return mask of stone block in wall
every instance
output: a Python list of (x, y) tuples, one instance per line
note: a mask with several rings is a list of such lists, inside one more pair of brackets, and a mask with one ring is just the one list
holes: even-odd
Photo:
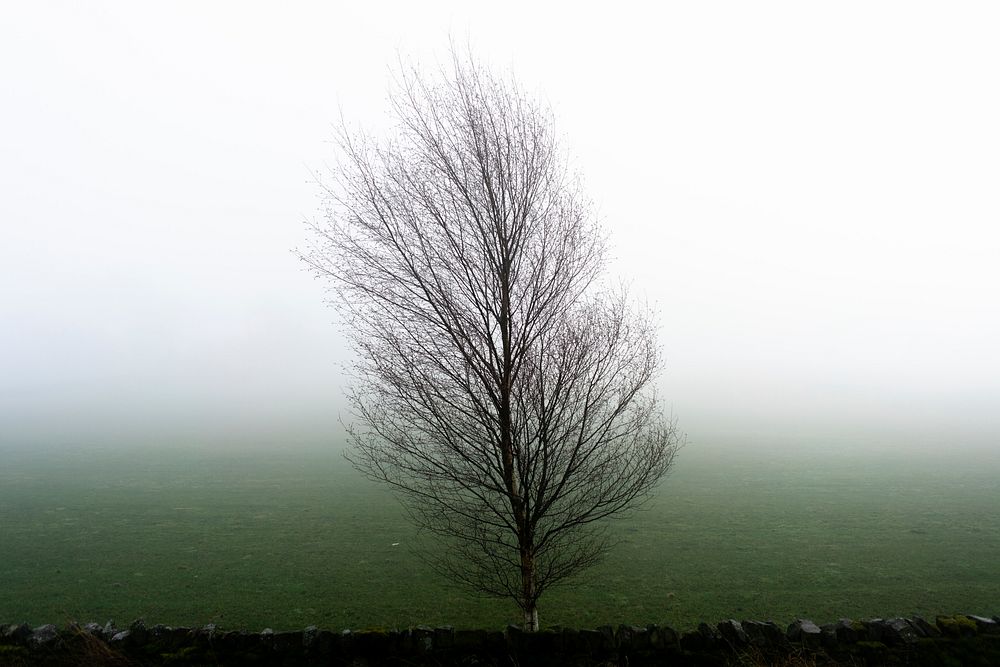
[(773, 621), (764, 622), (751, 620), (745, 620), (741, 622), (741, 626), (747, 636), (749, 643), (754, 646), (761, 648), (777, 648), (787, 645), (787, 639), (785, 631)]
[[(394, 654), (402, 643), (400, 633), (378, 629), (372, 629), (352, 633), (352, 650), (354, 654), (366, 657), (384, 657)], [(419, 643), (414, 645), (419, 653), (429, 650), (429, 646), (424, 649)], [(434, 636), (432, 630), (430, 635)]]
[(632, 626), (622, 624), (615, 630), (615, 637), (616, 643), (620, 650), (627, 653), (633, 651), (633, 636), (635, 628)]
[(510, 651), (517, 653), (521, 651), (523, 645), (522, 638), (526, 633), (521, 626), (511, 624), (506, 627), (505, 634), (506, 644)]
[(705, 639), (696, 631), (688, 631), (682, 633), (679, 639), (679, 645), (682, 651), (689, 652), (699, 652), (705, 650)]
[(563, 643), (567, 646), (577, 646), (579, 643), (579, 630), (575, 628), (565, 627), (560, 627), (559, 630), (563, 636)]
[(837, 642), (843, 644), (854, 644), (867, 639), (867, 633), (864, 624), (848, 618), (841, 618), (833, 624), (835, 634)]
[(652, 648), (651, 643), (651, 635), (646, 627), (634, 627), (633, 634), (633, 650), (643, 652), (648, 651)]
[(561, 630), (544, 629), (536, 632), (524, 633), (521, 637), (520, 647), (522, 652), (534, 656), (542, 655), (543, 656), (557, 654), (561, 652), (563, 648), (563, 635)]
[(617, 644), (620, 650), (625, 652), (646, 651), (650, 650), (650, 639), (648, 631), (645, 627), (626, 625), (619, 626), (615, 636)]
[(148, 629), (146, 644), (152, 648), (156, 653), (175, 653), (183, 647), (190, 645), (191, 635), (191, 630), (187, 628), (173, 628), (161, 624), (157, 624)]
[(718, 645), (720, 638), (719, 632), (715, 627), (703, 622), (698, 625), (696, 630), (708, 643), (713, 649)]
[(43, 648), (51, 648), (60, 643), (58, 628), (52, 624), (47, 624), (34, 628), (27, 641), (28, 646), (34, 649)]
[(821, 646), (826, 649), (835, 649), (839, 643), (837, 637), (836, 626), (833, 622), (828, 624), (820, 625), (821, 635)]
[(353, 652), (354, 644), (354, 634), (350, 629), (345, 629), (340, 632), (335, 634), (334, 649), (337, 654), (348, 655)]
[(685, 651), (702, 652), (716, 650), (720, 644), (720, 636), (717, 629), (705, 623), (700, 623), (695, 631), (684, 633), (680, 639), (680, 648)]
[(975, 622), (978, 631), (982, 634), (1000, 634), (1000, 623), (990, 618), (973, 615), (967, 615), (968, 618)]
[[(305, 647), (307, 655), (316, 657), (318, 662), (327, 663), (332, 657), (341, 653), (340, 646), (340, 641), (341, 635), (328, 630), (318, 630), (310, 639), (309, 644)], [(304, 642), (306, 638), (306, 633), (304, 633)]]
[(792, 642), (799, 643), (810, 648), (818, 648), (821, 643), (821, 631), (819, 627), (809, 619), (797, 619), (790, 624), (786, 632), (787, 639)]
[(749, 639), (740, 622), (734, 619), (727, 619), (716, 626), (719, 634), (724, 641), (731, 647), (735, 649), (740, 649), (749, 645)]
[[(562, 645), (564, 654), (569, 656), (576, 655), (589, 655), (592, 653), (590, 649), (590, 642), (581, 635), (581, 631), (574, 628), (561, 628), (560, 631), (562, 635)], [(600, 646), (600, 640), (596, 645)]]
[(101, 625), (95, 622), (88, 622), (80, 629), (85, 633), (91, 636), (102, 640), (106, 640)]
[(649, 634), (651, 648), (658, 651), (662, 651), (675, 650), (679, 648), (679, 635), (674, 629), (668, 626), (659, 626), (654, 624), (646, 627)]
[(889, 645), (908, 645), (916, 643), (920, 639), (920, 635), (907, 619), (903, 618), (891, 618), (882, 622), (883, 629), (881, 641)]
[[(188, 638), (187, 645), (197, 647), (203, 650), (207, 650), (214, 646), (219, 639), (224, 633), (214, 624), (209, 624), (204, 626), (187, 630)], [(274, 638), (278, 635), (272, 630), (267, 636), (267, 647), (273, 647)], [(282, 646), (284, 646), (284, 640), (282, 640)]]
[(434, 646), (434, 630), (428, 626), (421, 625), (409, 629), (405, 634), (404, 645), (419, 653), (427, 653), (433, 650)]
[(879, 618), (875, 618), (873, 619), (866, 619), (861, 622), (864, 629), (865, 637), (863, 641), (878, 642), (882, 642), (883, 626), (883, 619)]
[[(283, 631), (274, 633), (270, 639), (270, 650), (274, 653), (284, 656), (297, 656), (303, 653), (303, 631)], [(219, 638), (219, 634), (217, 631), (207, 636), (210, 645)]]
[(940, 616), (936, 617), (935, 623), (943, 635), (955, 638), (976, 636), (978, 632), (978, 628), (975, 621), (962, 615), (956, 615), (954, 616)]
[[(140, 618), (133, 621), (128, 627), (129, 639), (129, 644), (133, 646), (143, 646), (147, 644), (149, 640), (149, 632), (145, 624), (144, 620)], [(216, 627), (213, 624), (212, 629)]]
[(122, 646), (127, 645), (129, 638), (129, 630), (122, 630), (115, 633), (108, 641), (111, 644)]
[(941, 633), (937, 626), (930, 623), (920, 616), (915, 616), (909, 620), (911, 624), (922, 637), (931, 638), (941, 637)]
[(0, 630), (0, 643), (11, 645), (26, 645), (32, 633), (32, 628), (25, 622), (20, 624), (3, 626)]
[(578, 640), (582, 648), (581, 652), (596, 655), (604, 654), (611, 650), (610, 645), (605, 634), (597, 630), (589, 629), (580, 629), (578, 635)]
[(484, 630), (454, 630), (453, 644), (456, 649), (464, 651), (469, 650), (474, 651), (482, 649), (486, 646), (487, 640), (487, 632)]
[(856, 646), (857, 654), (861, 656), (862, 664), (869, 665), (884, 665), (888, 663), (888, 658), (890, 650), (886, 645), (880, 641), (860, 641)]
[(218, 652), (228, 655), (240, 654), (249, 652), (254, 653), (274, 648), (272, 642), (275, 633), (267, 635), (234, 630), (221, 632), (217, 631), (212, 635), (209, 643), (208, 638), (199, 634), (195, 631), (184, 628), (176, 628), (171, 631), (173, 638), (173, 649), (165, 652), (170, 653), (178, 652), (184, 648), (200, 645), (193, 643), (193, 638), (201, 637), (201, 647), (212, 652)]
[(491, 653), (495, 653), (505, 651), (507, 646), (506, 637), (503, 631), (498, 630), (486, 631), (486, 650)]
[(558, 640), (567, 654), (579, 654), (604, 655), (614, 652), (617, 646), (617, 638), (614, 629), (610, 626), (602, 626), (596, 629), (581, 629), (561, 628), (557, 629), (559, 636)]
[(451, 626), (441, 626), (434, 629), (434, 637), (433, 642), (435, 650), (449, 649), (454, 646), (455, 632), (454, 628)]
[(603, 625), (596, 628), (596, 631), (602, 635), (602, 641), (601, 650), (606, 651), (612, 651), (617, 649), (617, 638), (613, 627), (609, 625)]

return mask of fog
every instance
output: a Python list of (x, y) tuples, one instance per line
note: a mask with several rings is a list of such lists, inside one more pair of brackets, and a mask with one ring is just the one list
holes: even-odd
[(614, 247), (610, 270), (659, 311), (666, 366), (659, 391), (693, 447), (771, 443), (789, 447), (994, 448), (1000, 438), (1000, 197), (1000, 87), (996, 86), (1000, 9), (994, 3), (675, 3), (596, 10), (572, 3), (159, 3), (48, 2), (7, 5), (0, 26), (0, 180), (0, 445), (255, 446), (340, 444), (346, 348), (323, 290), (290, 251), (309, 241), (303, 222), (319, 215), (319, 191), (312, 177), (332, 158), (331, 126), (340, 116), (376, 131), (385, 127), (389, 71), (400, 59), (434, 65), (454, 38), (495, 68), (508, 69), (550, 105)]

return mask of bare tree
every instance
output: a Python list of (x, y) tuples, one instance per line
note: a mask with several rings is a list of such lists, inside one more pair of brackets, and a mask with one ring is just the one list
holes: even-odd
[(358, 358), (349, 397), (357, 421), (349, 427), (352, 463), (364, 473), (399, 490), (417, 524), (446, 539), (449, 547), (437, 567), (476, 591), (517, 601), (529, 630), (538, 629), (537, 601), (545, 590), (596, 562), (607, 549), (605, 519), (622, 514), (642, 503), (670, 467), (679, 442), (673, 423), (663, 417), (652, 386), (660, 360), (651, 313), (632, 308), (625, 292), (602, 290), (598, 283), (605, 261), (605, 243), (554, 136), (551, 112), (524, 94), (512, 80), (495, 77), (474, 62), (454, 56), (450, 70), (429, 78), (415, 70), (402, 73), (391, 101), (398, 125), (390, 140), (379, 142), (340, 127), (341, 158), (326, 189), (328, 200), (326, 222), (314, 225), (316, 242), (301, 257), (331, 282)]

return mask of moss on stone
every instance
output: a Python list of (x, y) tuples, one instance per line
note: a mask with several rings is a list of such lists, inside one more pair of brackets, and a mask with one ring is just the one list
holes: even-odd
[(160, 653), (164, 665), (179, 664), (186, 664), (196, 657), (199, 652), (199, 647), (195, 646), (189, 646), (178, 649), (176, 652), (168, 653)]
[(26, 648), (22, 646), (0, 644), (0, 656), (7, 657), (27, 656), (28, 652)]
[(968, 636), (977, 634), (977, 626), (974, 620), (962, 615), (957, 615), (953, 616), (937, 616), (936, 623), (943, 633), (953, 637)]

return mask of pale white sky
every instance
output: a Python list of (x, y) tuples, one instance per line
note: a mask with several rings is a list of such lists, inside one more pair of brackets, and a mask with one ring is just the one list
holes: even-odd
[(400, 55), (429, 64), (446, 53), (450, 34), (496, 68), (508, 68), (550, 103), (615, 246), (614, 271), (660, 308), (667, 367), (661, 390), (694, 445), (767, 439), (792, 443), (868, 442), (895, 445), (997, 446), (1000, 435), (1000, 144), (1000, 6), (995, 3), (837, 2), (541, 3), (7, 2), (0, 16), (0, 443), (315, 442), (338, 438), (344, 340), (317, 284), (289, 251), (307, 241), (303, 220), (318, 215), (318, 192), (309, 175), (331, 157), (331, 125), (340, 115), (376, 130), (384, 125), (389, 70)]

